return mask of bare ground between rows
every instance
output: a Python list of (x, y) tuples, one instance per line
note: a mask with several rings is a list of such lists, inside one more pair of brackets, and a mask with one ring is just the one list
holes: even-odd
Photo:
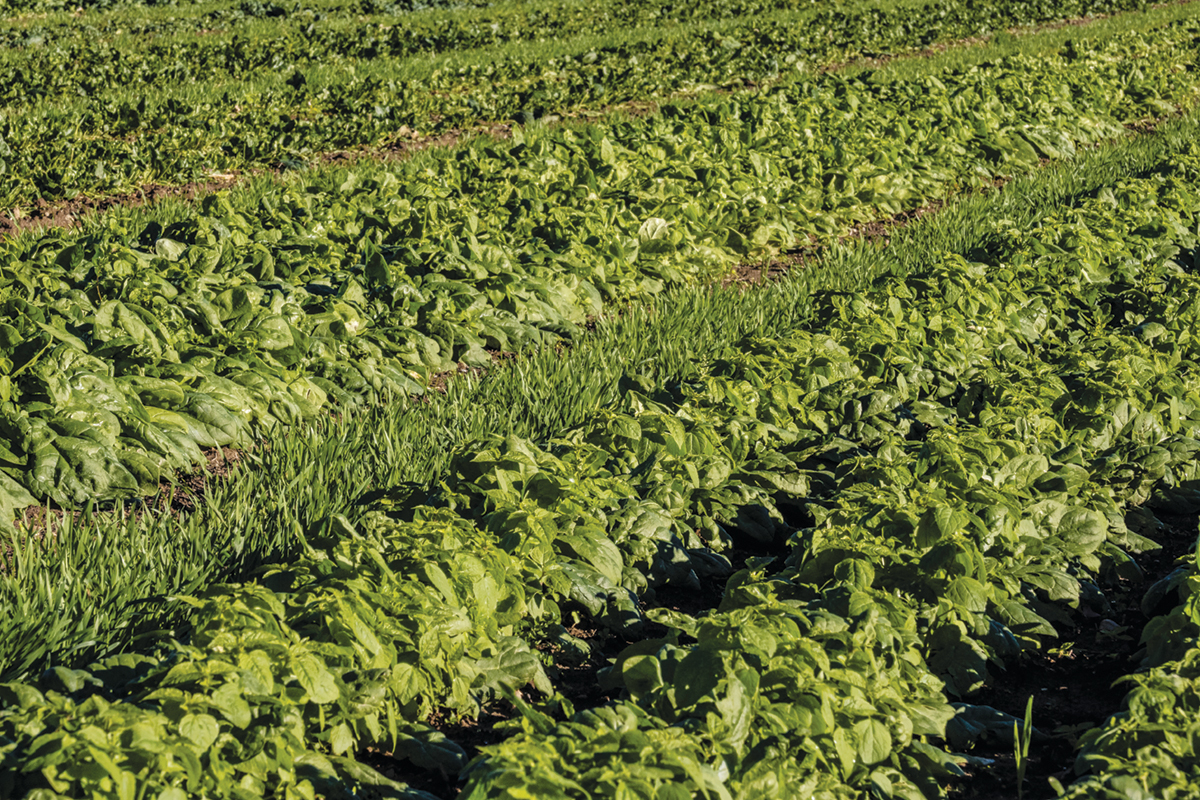
[[(810, 263), (818, 260), (830, 247), (812, 239), (782, 252), (778, 255), (761, 261), (740, 263), (720, 283), (723, 288), (736, 287), (743, 288), (781, 279), (793, 269), (807, 267)], [(837, 238), (837, 244), (844, 244), (858, 240), (877, 243), (885, 247), (890, 243), (890, 237), (896, 232), (926, 216), (936, 213), (946, 206), (947, 200), (934, 200), (928, 204), (881, 219), (855, 225)], [(1004, 183), (997, 181), (993, 186), (999, 188)]]
[(167, 514), (178, 519), (202, 506), (211, 487), (232, 477), (237, 464), (245, 459), (245, 451), (230, 447), (217, 447), (202, 450), (206, 463), (193, 470), (179, 472), (170, 479), (160, 481), (156, 494), (100, 502), (88, 510), (64, 509), (50, 502), (26, 507), (14, 523), (16, 534), (15, 540), (0, 543), (0, 575), (11, 566), (14, 546), (27, 546), (30, 540), (44, 542), (48, 537), (52, 543), (65, 525), (64, 518), (69, 517), (73, 525), (84, 524), (90, 518), (116, 517), (122, 520), (140, 520), (147, 516)]
[(24, 232), (34, 230), (69, 229), (79, 227), (87, 217), (115, 208), (133, 208), (157, 203), (169, 199), (181, 199), (190, 201), (233, 186), (243, 179), (242, 173), (211, 175), (209, 180), (194, 181), (175, 186), (155, 183), (145, 184), (134, 191), (95, 197), (79, 197), (64, 201), (49, 202), (39, 198), (28, 211), (20, 216), (0, 213), (0, 242)]
[[(91, 197), (83, 196), (61, 201), (50, 202), (40, 199), (23, 215), (0, 214), (0, 240), (31, 230), (69, 229), (79, 227), (91, 216), (116, 208), (137, 208), (170, 199), (194, 200), (216, 191), (233, 188), (251, 179), (269, 175), (281, 180), (289, 171), (280, 164), (270, 168), (252, 168), (224, 173), (210, 173), (209, 178), (176, 185), (150, 183), (128, 192)], [(379, 162), (403, 161), (424, 150), (440, 147), (453, 147), (465, 138), (486, 135), (505, 138), (511, 134), (512, 124), (498, 123), (477, 126), (468, 130), (453, 129), (436, 134), (421, 136), (403, 126), (392, 134), (388, 142), (351, 150), (343, 149), (315, 153), (310, 156), (312, 163), (331, 165), (347, 165), (364, 160)]]
[[(1164, 527), (1152, 537), (1162, 548), (1135, 556), (1146, 577), (1140, 584), (1124, 583), (1117, 592), (1109, 593), (1113, 612), (1103, 615), (1085, 610), (1073, 614), (1071, 627), (1061, 628), (1058, 643), (1035, 653), (1006, 671), (999, 671), (970, 702), (980, 705), (988, 705), (1023, 719), (1029, 697), (1033, 698), (1032, 725), (1050, 738), (1035, 744), (1030, 750), (1024, 796), (1030, 800), (1051, 800), (1057, 796), (1050, 783), (1052, 777), (1066, 786), (1075, 780), (1075, 743), (1084, 730), (1102, 724), (1109, 716), (1122, 710), (1122, 701), (1130, 686), (1116, 681), (1138, 669), (1141, 633), (1149, 619), (1142, 613), (1140, 602), (1146, 588), (1175, 569), (1179, 557), (1190, 552), (1196, 542), (1198, 515), (1171, 515), (1155, 512)], [(1013, 744), (988, 741), (971, 751), (971, 755), (993, 760), (993, 766), (968, 768), (969, 780), (959, 785), (950, 795), (951, 800), (1010, 800), (1017, 797), (1017, 767)]]

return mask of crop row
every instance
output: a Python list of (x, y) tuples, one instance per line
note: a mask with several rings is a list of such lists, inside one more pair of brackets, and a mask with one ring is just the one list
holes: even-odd
[[(682, 6), (663, 1), (632, 4), (577, 4), (510, 5), (444, 14), (338, 23), (324, 15), (289, 14), (271, 28), (212, 30), (228, 23), (215, 14), (179, 21), (204, 30), (206, 35), (164, 37), (158, 29), (143, 30), (120, 19), (120, 35), (103, 27), (74, 25), (65, 29), (13, 28), (1, 30), (0, 103), (23, 108), (41, 100), (97, 95), (118, 86), (157, 90), (165, 81), (196, 83), (242, 77), (251, 73), (319, 64), (324, 66), (452, 52), (460, 55), (474, 50), (524, 42), (564, 41), (596, 31), (665, 30), (709, 21), (756, 19), (754, 26), (770, 23), (799, 29), (774, 56), (791, 55), (808, 64), (824, 64), (857, 56), (865, 50), (886, 53), (1023, 25), (1137, 9), (1142, 6), (1130, 0), (1081, 0), (1051, 5), (1030, 1), (987, 6), (957, 0), (951, 7), (936, 3), (877, 6), (816, 7), (813, 2), (742, 2), (733, 7), (719, 0)], [(744, 38), (734, 31), (729, 38)]]
[[(60, 57), (54, 54), (59, 47), (84, 59), (80, 65), (96, 62), (103, 87), (113, 86), (112, 76), (122, 75), (155, 85), (142, 70), (124, 72), (130, 65), (102, 65), (91, 48), (100, 48), (116, 59), (157, 55), (170, 65), (188, 64), (196, 78), (233, 77), (273, 65), (269, 41), (279, 42), (278, 57), (305, 63), (367, 58), (388, 58), (469, 50), (507, 44), (564, 40), (606, 29), (661, 28), (692, 22), (767, 16), (777, 13), (813, 10), (813, 0), (744, 0), (733, 5), (726, 0), (701, 0), (684, 8), (661, 0), (634, 5), (612, 2), (588, 4), (543, 1), (427, 10), (411, 14), (363, 13), (352, 4), (310, 4), (275, 15), (252, 13), (271, 9), (271, 4), (218, 7), (204, 12), (139, 18), (117, 13), (63, 24), (37, 23), (0, 28), (0, 43), (24, 50), (6, 55), (15, 63)], [(66, 80), (85, 79), (79, 74)], [(320, 47), (329, 48), (323, 58)], [(204, 63), (210, 55), (215, 63)]]
[[(173, 8), (177, 4), (158, 0), (68, 0), (13, 0), (9, 8), (20, 18), (59, 13), (78, 13), (84, 11), (91, 13), (113, 12), (133, 8), (156, 10), (165, 6)], [(432, 8), (468, 8), (484, 4), (476, 0), (358, 0), (347, 4), (332, 3), (327, 0), (318, 0), (310, 5), (320, 8), (332, 5), (346, 5), (348, 12), (363, 14), (382, 13), (399, 15)], [(235, 16), (275, 16), (282, 7), (268, 0), (245, 0), (235, 5), (221, 0), (198, 0), (183, 12), (210, 9), (207, 13)]]
[(1129, 34), (1065, 56), (1008, 59), (989, 67), (885, 84), (831, 75), (745, 98), (664, 108), (662, 115), (599, 127), (530, 128), (503, 142), (478, 142), (401, 165), (392, 173), (373, 166), (311, 178), (267, 193), (211, 196), (189, 220), (130, 231), (116, 215), (87, 234), (63, 240), (55, 233), (13, 243), (5, 258), (3, 340), (6, 373), (0, 381), (4, 514), (46, 497), (63, 506), (155, 490), (171, 470), (199, 462), (201, 447), (246, 444), (261, 430), (310, 418), (332, 402), (346, 408), (420, 390), (432, 372), (490, 362), (490, 353), (551, 343), (612, 301), (651, 296), (667, 286), (714, 280), (740, 260), (761, 259), (811, 238), (827, 241), (853, 224), (919, 206), (964, 186), (979, 186), (1121, 132), (1120, 124), (1170, 110), (1191, 97), (1190, 73), (1174, 68), (1195, 55), (1177, 50), (1196, 33), (1191, 21), (1153, 39)]
[[(434, 134), (509, 119), (527, 119), (726, 86), (750, 85), (796, 76), (804, 64), (857, 56), (886, 30), (925, 31), (924, 26), (897, 26), (894, 19), (869, 20), (839, 13), (823, 23), (786, 16), (753, 23), (717, 24), (584, 42), (578, 49), (492, 53), (430, 67), (426, 59), (373, 61), (365, 54), (340, 66), (312, 65), (273, 38), (213, 43), (214, 52), (119, 51), (93, 41), (3, 60), (10, 72), (0, 84), (16, 92), (0, 122), (0, 166), (9, 178), (0, 205), (18, 217), (36, 203), (83, 195), (134, 191), (152, 182), (180, 183), (238, 170), (299, 163), (319, 153), (364, 147), (386, 148), (406, 143), (409, 136)], [(246, 59), (258, 69), (249, 79), (230, 81), (204, 69), (234, 70), (223, 59)], [(981, 5), (968, 8), (965, 33), (989, 26)], [(895, 48), (924, 44), (926, 33), (909, 33)], [(51, 92), (43, 101), (27, 106), (30, 85)], [(931, 6), (924, 11), (931, 25), (943, 18), (944, 8)], [(318, 42), (311, 51), (328, 58), (329, 47)], [(207, 48), (204, 38), (186, 48)], [(67, 65), (96, 63), (92, 70)], [(145, 80), (160, 88), (147, 91)]]
[[(699, 378), (649, 396), (633, 387), (581, 425), (541, 444), (506, 437), (469, 444), (437, 487), (404, 486), (376, 493), (360, 520), (336, 517), (309, 535), (306, 555), (291, 564), (265, 567), (250, 584), (214, 587), (196, 599), (190, 636), (80, 670), (51, 669), (35, 682), (0, 687), (0, 787), (15, 798), (37, 790), (129, 796), (310, 797), (369, 784), (394, 796), (420, 797), (351, 759), (371, 746), (453, 773), (462, 767), (462, 750), (422, 725), (435, 709), (470, 715), (497, 696), (507, 696), (521, 712), (517, 734), (467, 767), (465, 797), (824, 796), (930, 797), (961, 770), (942, 745), (970, 746), (975, 710), (947, 701), (972, 694), (988, 671), (1047, 641), (1070, 607), (1104, 608), (1106, 588), (1137, 577), (1136, 552), (1154, 546), (1124, 523), (1130, 503), (1173, 508), (1195, 501), (1200, 384), (1181, 364), (1196, 362), (1196, 222), (1200, 215), (1200, 150), (1193, 145), (1149, 176), (1128, 180), (1027, 231), (997, 223), (994, 244), (974, 262), (950, 254), (911, 276), (885, 278), (865, 292), (820, 294), (811, 328), (716, 353)], [(655, 588), (729, 576), (720, 609), (699, 619), (661, 610), (649, 616), (669, 633), (631, 645), (602, 679), (627, 697), (604, 708), (576, 710), (553, 694), (553, 675), (530, 644), (546, 643), (565, 661), (588, 651), (564, 626), (582, 618), (635, 638), (643, 635)], [(737, 573), (726, 556), (731, 546), (788, 553), (785, 559), (753, 558)], [(546, 701), (530, 705), (517, 691), (528, 684)]]

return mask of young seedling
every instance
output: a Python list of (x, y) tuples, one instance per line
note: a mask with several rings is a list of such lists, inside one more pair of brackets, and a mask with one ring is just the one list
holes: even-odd
[(1023, 792), (1029, 752), (1032, 739), (1032, 722), (1033, 696), (1029, 695), (1023, 724), (1018, 731), (1018, 723), (1013, 721), (1013, 735), (1018, 785), (1018, 800), (1023, 800)]

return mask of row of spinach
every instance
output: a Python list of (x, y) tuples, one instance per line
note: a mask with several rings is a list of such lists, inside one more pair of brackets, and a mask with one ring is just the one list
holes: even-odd
[(0, 505), (7, 525), (16, 509), (48, 499), (63, 507), (158, 490), (174, 471), (200, 462), (201, 447), (247, 446), (259, 432), (328, 412), (421, 392), (432, 375), (462, 364), (487, 365), (494, 353), (552, 344), (616, 302), (652, 296), (668, 286), (714, 281), (740, 261), (765, 259), (802, 241), (829, 241), (855, 224), (911, 209), (964, 188), (981, 186), (1121, 133), (1123, 124), (1173, 109), (1194, 92), (1188, 70), (1198, 22), (1185, 22), (1154, 36), (1126, 35), (1066, 54), (1008, 59), (986, 67), (884, 84), (832, 75), (744, 97), (664, 108), (661, 115), (598, 126), (524, 129), (505, 141), (479, 141), (390, 168), (366, 167), (324, 173), (260, 192), (210, 195), (185, 221), (129, 227), (132, 216), (110, 214), (84, 234), (47, 233), (9, 243), (0, 258)]
[[(707, 0), (683, 6), (660, 0), (636, 4), (568, 2), (500, 5), (452, 12), (395, 17), (357, 13), (353, 7), (292, 9), (271, 27), (237, 25), (237, 7), (217, 9), (199, 16), (153, 17), (140, 24), (125, 17), (67, 26), (23, 25), (0, 29), (0, 101), (7, 106), (27, 106), (42, 100), (94, 96), (117, 87), (160, 88), (165, 81), (194, 83), (241, 78), (255, 73), (314, 65), (343, 66), (361, 61), (464, 52), (523, 42), (563, 41), (599, 30), (652, 30), (720, 20), (781, 24), (780, 12), (799, 14), (785, 20), (795, 30), (787, 51), (776, 51), (775, 58), (790, 56), (808, 64), (828, 64), (868, 53), (881, 54), (1038, 23), (1142, 9), (1135, 0), (1073, 0), (1055, 5), (1028, 0), (1000, 5), (957, 1), (951, 6), (930, 3), (895, 6), (853, 3), (824, 8), (809, 0)], [(743, 38), (735, 29), (729, 38)]]
[[(49, 21), (0, 29), (0, 42), (12, 49), (4, 55), (9, 69), (19, 69), (32, 86), (24, 98), (8, 93), (4, 98), (27, 104), (41, 98), (77, 96), (80, 88), (102, 91), (125, 84), (153, 87), (162, 86), (152, 69), (156, 63), (170, 76), (185, 75), (192, 81), (229, 80), (284, 66), (320, 65), (331, 66), (369, 60), (456, 53), (513, 44), (563, 41), (599, 30), (656, 29), (685, 24), (813, 10), (813, 0), (701, 0), (684, 8), (659, 0), (634, 5), (607, 1), (586, 5), (562, 0), (495, 5), (399, 15), (358, 10), (352, 4), (295, 4), (286, 13), (265, 17), (244, 14), (239, 6), (218, 7), (204, 13), (147, 16), (143, 21), (121, 12), (63, 26)], [(66, 64), (78, 68), (56, 73), (54, 67)]]
[[(521, 121), (722, 88), (737, 88), (803, 77), (802, 66), (856, 57), (889, 30), (905, 32), (896, 48), (925, 44), (925, 28), (899, 25), (895, 16), (873, 20), (833, 12), (826, 26), (791, 18), (650, 31), (647, 35), (592, 42), (578, 48), (531, 45), (528, 52), (499, 52), (475, 59), (458, 59), (430, 68), (418, 62), (364, 57), (342, 63), (304, 62), (271, 36), (254, 45), (238, 40), (214, 43), (199, 63), (218, 63), (257, 47), (263, 63), (253, 76), (235, 80), (206, 73), (183, 56), (159, 52), (124, 55), (97, 45), (94, 53), (53, 52), (23, 60), (0, 60), (11, 65), (3, 84), (19, 92), (0, 119), (0, 168), (6, 176), (0, 207), (17, 216), (31, 213), (38, 202), (55, 202), (84, 195), (133, 192), (155, 183), (177, 184), (250, 169), (297, 166), (334, 151), (403, 147), (412, 136), (428, 136), (511, 120)], [(984, 4), (974, 4), (961, 32), (974, 33), (990, 24)], [(56, 94), (30, 106), (24, 86), (57, 86)], [(936, 31), (947, 10), (933, 4), (922, 13)], [(1173, 93), (1158, 85), (1132, 89), (1171, 102)], [(1182, 65), (1181, 55), (1155, 54), (1146, 58)], [(860, 41), (849, 33), (866, 28), (870, 38)], [(317, 43), (313, 51), (327, 57), (329, 50)], [(159, 88), (146, 91), (146, 78)]]
[[(82, 670), (51, 669), (37, 680), (0, 686), (0, 788), (6, 796), (243, 797), (421, 796), (353, 759), (371, 747), (465, 778), (468, 798), (567, 797), (937, 797), (965, 760), (944, 747), (968, 748), (987, 720), (966, 701), (987, 675), (1053, 638), (1072, 606), (1104, 611), (1106, 589), (1138, 578), (1137, 553), (1155, 546), (1135, 530), (1159, 509), (1197, 508), (1200, 409), (1196, 346), (1200, 149), (1193, 145), (1159, 171), (1121, 183), (1029, 230), (1016, 230), (997, 219), (995, 242), (976, 262), (946, 254), (915, 275), (883, 279), (867, 292), (821, 294), (810, 329), (714, 354), (703, 378), (660, 390), (631, 383), (621, 402), (553, 440), (535, 443), (508, 437), (469, 444), (438, 487), (394, 486), (366, 497), (353, 522), (337, 515), (309, 536), (306, 553), (294, 563), (264, 567), (249, 584), (216, 586), (194, 599), (190, 631)], [(600, 679), (625, 698), (600, 708), (577, 710), (554, 692), (554, 664), (587, 657), (587, 647), (567, 626), (583, 618), (635, 640)], [(471, 715), (501, 696), (521, 711), (511, 736), (464, 769), (462, 749), (425, 725), (434, 713)], [(661, 586), (693, 587), (724, 578), (720, 608), (700, 617), (646, 609)], [(1187, 693), (1179, 679), (1156, 673), (1132, 724)], [(1171, 618), (1147, 628), (1149, 650), (1170, 658), (1172, 629), (1189, 623)], [(1164, 762), (1186, 778), (1185, 739), (1159, 731)], [(1080, 763), (1095, 770), (1115, 737), (1099, 733)], [(735, 547), (785, 554), (748, 560), (738, 571), (727, 557)], [(666, 627), (666, 636), (646, 639), (648, 621)]]

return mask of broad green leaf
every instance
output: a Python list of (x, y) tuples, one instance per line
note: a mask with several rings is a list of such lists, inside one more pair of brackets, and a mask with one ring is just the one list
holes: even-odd
[(160, 238), (155, 243), (155, 250), (158, 255), (172, 262), (178, 261), (188, 247), (185, 244), (168, 238)]
[(179, 731), (182, 736), (195, 744), (200, 751), (208, 750), (216, 740), (219, 734), (219, 726), (215, 718), (207, 714), (188, 714), (179, 722)]
[(865, 764), (876, 764), (888, 758), (892, 751), (892, 738), (886, 726), (876, 718), (862, 719), (854, 725), (852, 735), (856, 743), (858, 755)]
[(957, 607), (964, 609), (973, 613), (984, 613), (987, 609), (988, 602), (986, 588), (978, 581), (968, 576), (961, 576), (951, 581), (947, 587), (945, 593), (946, 598)]
[(315, 656), (305, 653), (297, 654), (292, 663), (296, 678), (301, 687), (305, 690), (312, 702), (320, 704), (334, 703), (340, 695), (335, 679), (326, 666)]

